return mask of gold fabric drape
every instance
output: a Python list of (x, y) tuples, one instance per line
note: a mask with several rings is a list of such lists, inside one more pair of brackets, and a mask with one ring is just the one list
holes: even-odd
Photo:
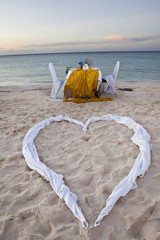
[(64, 100), (65, 102), (69, 101), (72, 102), (81, 103), (93, 101), (111, 101), (114, 99), (110, 98), (100, 98), (96, 96), (97, 94), (97, 87), (99, 71), (91, 68), (89, 68), (89, 69), (85, 71), (81, 69), (74, 70), (70, 75), (65, 85), (64, 90)]

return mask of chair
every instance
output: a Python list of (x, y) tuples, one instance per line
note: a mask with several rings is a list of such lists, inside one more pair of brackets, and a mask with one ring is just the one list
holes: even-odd
[(120, 65), (120, 63), (118, 60), (113, 71), (112, 75), (110, 75), (103, 77), (103, 80), (105, 80), (106, 84), (103, 84), (103, 91), (107, 93), (116, 94), (115, 85), (115, 84), (117, 77)]
[(58, 79), (56, 74), (55, 69), (52, 63), (49, 63), (49, 68), (53, 82), (52, 90), (51, 93), (51, 97), (55, 99), (58, 98), (62, 98), (64, 97), (60, 95), (63, 95), (59, 93), (63, 92), (61, 91), (62, 89), (63, 84), (64, 86), (65, 79)]

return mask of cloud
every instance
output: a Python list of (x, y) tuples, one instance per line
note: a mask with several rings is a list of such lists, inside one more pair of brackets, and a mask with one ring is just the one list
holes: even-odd
[(160, 39), (160, 35), (145, 36), (137, 37), (127, 37), (122, 35), (118, 35), (114, 34), (116, 35), (109, 35), (104, 37), (105, 42), (106, 41), (113, 42), (133, 42), (131, 43), (138, 42), (147, 41)]
[(21, 54), (34, 53), (53, 52), (86, 51), (98, 51), (100, 50), (105, 51), (109, 50), (109, 51), (113, 50), (138, 49), (140, 44), (141, 49), (144, 49), (144, 45), (143, 47), (141, 43), (137, 45), (136, 43), (145, 42), (145, 47), (150, 46), (146, 49), (152, 49), (159, 50), (160, 46), (160, 44), (159, 43), (151, 42), (153, 40), (158, 40), (160, 39), (160, 35), (154, 35), (146, 36), (142, 35), (137, 37), (129, 37), (122, 35), (115, 34), (113, 35), (108, 35), (101, 39), (95, 40), (70, 41), (48, 42), (44, 43), (30, 44), (24, 44), (26, 45), (20, 44), (15, 44), (9, 45), (8, 43), (5, 47), (0, 46), (0, 55), (6, 54), (10, 55), (11, 54)]
[(50, 43), (34, 44), (26, 45), (19, 47), (22, 49), (46, 49), (65, 48), (69, 48), (73, 47), (73, 48), (81, 46), (81, 47), (88, 46), (95, 46), (108, 43), (112, 43), (116, 42), (116, 43), (120, 42), (129, 43), (133, 43), (147, 41), (160, 39), (160, 35), (147, 36), (133, 37), (127, 37), (122, 35), (118, 35), (116, 34), (114, 35), (109, 35), (104, 37), (104, 39), (95, 40), (81, 41), (72, 41), (56, 42)]
[(9, 54), (7, 55), (18, 54), (22, 54), (41, 53), (59, 52), (78, 51), (82, 51), (91, 50), (95, 49), (95, 46), (98, 46), (102, 44), (100, 43), (104, 43), (104, 39), (103, 41), (73, 41), (59, 42), (55, 42), (36, 44), (27, 44), (23, 45), (11, 46), (5, 47), (0, 49), (0, 55), (4, 55)]
[(124, 36), (120, 35), (115, 35), (117, 34), (113, 35), (109, 35), (104, 37), (105, 40), (112, 41), (128, 41), (128, 38)]
[(72, 46), (87, 45), (97, 44), (104, 43), (104, 41), (68, 41), (64, 42), (58, 42), (48, 43), (36, 44), (24, 45), (20, 47), (24, 49), (35, 48), (47, 48), (62, 47)]

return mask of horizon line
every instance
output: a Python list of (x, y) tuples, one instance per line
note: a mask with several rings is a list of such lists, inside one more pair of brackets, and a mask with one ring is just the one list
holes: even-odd
[(47, 53), (47, 52), (42, 53), (44, 52), (40, 53), (29, 53), (13, 54), (6, 54), (0, 55), (0, 57), (13, 56), (19, 56), (34, 55), (44, 55), (59, 54), (76, 54), (81, 53), (79, 54), (86, 53), (108, 53), (123, 52), (160, 52), (160, 50), (119, 50), (115, 51), (111, 50), (113, 51), (78, 51), (62, 52), (51, 52)]

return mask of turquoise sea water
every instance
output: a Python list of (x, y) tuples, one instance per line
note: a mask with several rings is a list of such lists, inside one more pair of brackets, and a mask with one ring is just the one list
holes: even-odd
[(91, 58), (93, 62), (93, 67), (98, 67), (102, 72), (103, 76), (111, 74), (115, 65), (118, 60), (120, 61), (120, 67), (117, 81), (130, 82), (160, 83), (160, 52), (95, 52), (90, 53), (61, 53), (45, 54), (41, 54), (9, 56), (0, 56), (0, 86), (13, 86), (28, 85), (47, 86), (53, 83), (52, 81), (48, 67), (49, 62), (52, 62), (55, 67), (58, 78), (64, 79), (66, 75), (65, 72), (67, 66), (78, 67), (78, 62), (86, 58)]

